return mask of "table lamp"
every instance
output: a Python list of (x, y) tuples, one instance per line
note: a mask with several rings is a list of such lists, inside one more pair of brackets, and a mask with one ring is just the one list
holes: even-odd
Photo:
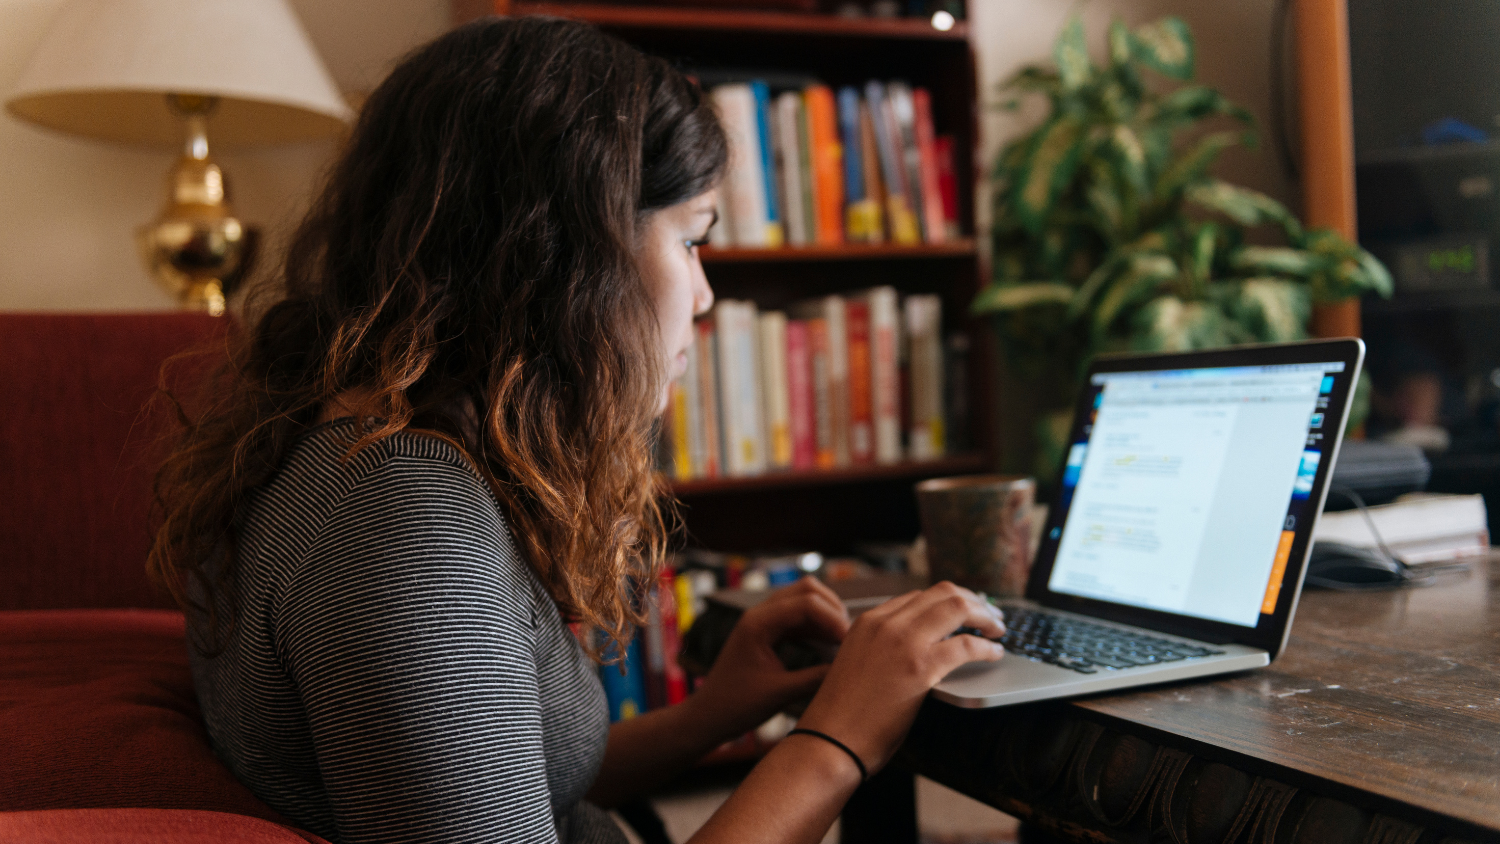
[(305, 141), (339, 134), (352, 116), (286, 0), (71, 0), (59, 12), (5, 103), (11, 115), (45, 127), (97, 139), (140, 144), (184, 146), (167, 180), (168, 196), (160, 217), (137, 232), (142, 255), (153, 275), (187, 307), (222, 314), (225, 284), (243, 273), (251, 256), (255, 233), (233, 216), (224, 171), (208, 157), (208, 139), (211, 132), (216, 145), (235, 146)]

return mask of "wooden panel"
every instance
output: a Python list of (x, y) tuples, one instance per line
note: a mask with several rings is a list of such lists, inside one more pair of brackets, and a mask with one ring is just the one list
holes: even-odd
[[(1298, 75), (1300, 92), (1299, 115), (1302, 134), (1302, 173), (1304, 189), (1304, 217), (1310, 227), (1331, 228), (1352, 240), (1357, 239), (1353, 126), (1350, 61), (1346, 0), (1295, 0)], [(1361, 330), (1358, 300), (1316, 306), (1311, 328), (1314, 337), (1359, 336)]]

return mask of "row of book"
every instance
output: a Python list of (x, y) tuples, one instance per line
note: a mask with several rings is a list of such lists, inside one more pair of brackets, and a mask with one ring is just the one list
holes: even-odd
[(689, 353), (687, 371), (672, 384), (660, 462), (663, 473), (677, 480), (756, 475), (775, 470), (807, 470), (941, 458), (948, 450), (948, 417), (954, 391), (945, 389), (949, 366), (941, 334), (941, 299), (930, 293), (900, 297), (895, 289), (884, 285), (846, 296), (831, 295), (796, 303), (787, 311), (761, 311), (750, 301), (720, 300), (709, 315), (696, 323), (697, 341)]
[(862, 91), (849, 85), (836, 91), (818, 82), (772, 96), (771, 86), (763, 79), (717, 85), (710, 90), (731, 144), (730, 167), (721, 190), (720, 223), (709, 234), (715, 247), (770, 248), (851, 243), (938, 244), (958, 237), (959, 224), (953, 137), (935, 135), (930, 92), (899, 82), (868, 81)]

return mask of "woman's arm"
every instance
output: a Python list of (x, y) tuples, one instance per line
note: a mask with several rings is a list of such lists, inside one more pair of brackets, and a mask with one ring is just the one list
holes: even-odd
[(587, 797), (591, 802), (610, 808), (649, 791), (686, 769), (716, 747), (759, 726), (790, 702), (811, 696), (830, 667), (824, 665), (788, 672), (774, 652), (774, 646), (787, 636), (812, 637), (836, 642), (842, 640), (849, 627), (848, 615), (839, 599), (828, 587), (810, 577), (779, 590), (741, 618), (700, 688), (683, 703), (612, 725), (603, 765)]

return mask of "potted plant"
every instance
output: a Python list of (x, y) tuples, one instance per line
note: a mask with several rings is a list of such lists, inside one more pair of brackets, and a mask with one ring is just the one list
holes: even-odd
[[(1188, 26), (1172, 16), (1131, 31), (1117, 20), (1108, 29), (1108, 62), (1099, 66), (1089, 56), (1082, 21), (1071, 20), (1054, 46), (1055, 68), (1028, 65), (1001, 87), (1014, 96), (1047, 96), (1051, 108), (1038, 127), (1004, 147), (993, 168), (993, 278), (972, 303), (972, 313), (993, 316), (1012, 383), (1006, 400), (1024, 397), (1022, 415), (1041, 420), (1030, 433), (1013, 425), (1008, 438), (1033, 434), (1035, 464), (1028, 467), (1011, 452), (1010, 469), (1029, 469), (1045, 480), (1056, 471), (1078, 377), (1093, 354), (1117, 350), (1165, 351), (1304, 339), (1312, 306), (1374, 291), (1389, 296), (1391, 277), (1375, 257), (1331, 230), (1307, 230), (1287, 208), (1262, 193), (1215, 179), (1210, 169), (1224, 148), (1255, 142), (1252, 116), (1210, 87), (1186, 83), (1162, 92), (1147, 83), (1149, 73), (1182, 84), (1193, 80), (1194, 44)], [(1230, 130), (1206, 131), (1206, 122), (1239, 124)]]

